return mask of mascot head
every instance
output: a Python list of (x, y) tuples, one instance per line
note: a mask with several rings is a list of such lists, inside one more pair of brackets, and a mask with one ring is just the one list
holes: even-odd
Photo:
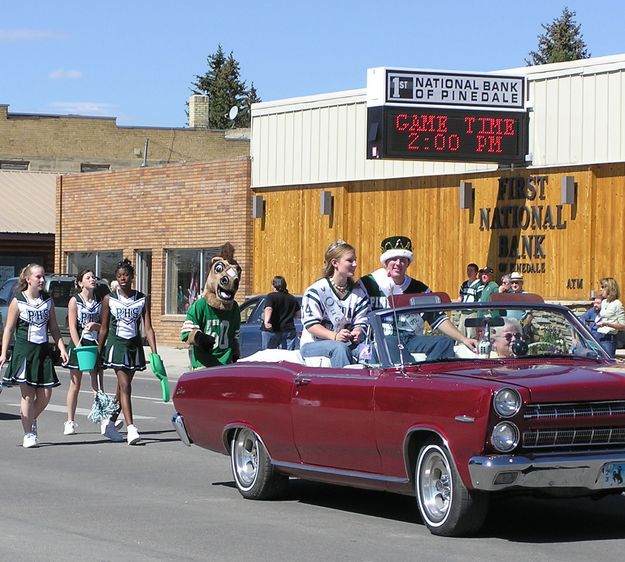
[(204, 288), (203, 296), (211, 307), (218, 309), (222, 309), (227, 310), (231, 309), (234, 303), (234, 298), (239, 286), (241, 275), (241, 268), (234, 258), (234, 247), (227, 241), (222, 247), (218, 255), (212, 258), (210, 270), (208, 274)]

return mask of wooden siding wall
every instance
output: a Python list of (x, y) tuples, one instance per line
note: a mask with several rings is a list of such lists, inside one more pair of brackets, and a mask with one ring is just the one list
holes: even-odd
[[(379, 242), (388, 235), (407, 235), (413, 240), (415, 260), (408, 272), (434, 289), (455, 295), (465, 275), (466, 264), (472, 262), (497, 268), (497, 282), (504, 271), (525, 268), (525, 288), (552, 300), (586, 300), (602, 276), (613, 276), (625, 288), (625, 242), (623, 238), (623, 218), (625, 190), (625, 163), (584, 168), (503, 171), (471, 177), (465, 175), (356, 182), (256, 191), (265, 198), (265, 217), (254, 221), (254, 269), (253, 292), (268, 292), (273, 275), (284, 275), (292, 293), (300, 293), (319, 276), (326, 246), (338, 238), (343, 238), (357, 248), (359, 276), (379, 267)], [(539, 227), (495, 229), (482, 228), (480, 209), (490, 209), (491, 220), (496, 208), (502, 211), (505, 206), (522, 207), (542, 207), (543, 224)], [(545, 177), (544, 199), (498, 199), (500, 178), (530, 178)], [(502, 235), (510, 242), (514, 236), (536, 236), (538, 254), (544, 253), (544, 258), (507, 259), (499, 256)], [(561, 205), (561, 178), (569, 174), (575, 177), (577, 197), (574, 205)], [(475, 194), (474, 209), (459, 209), (459, 186), (461, 180), (472, 182)], [(320, 216), (320, 194), (323, 190), (331, 192), (334, 198), (333, 216)], [(527, 271), (531, 266), (539, 272)], [(552, 221), (545, 220), (548, 212)]]

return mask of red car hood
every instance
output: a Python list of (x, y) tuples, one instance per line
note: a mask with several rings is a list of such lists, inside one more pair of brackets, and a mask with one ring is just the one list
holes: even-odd
[(545, 363), (530, 365), (526, 363), (521, 365), (509, 364), (504, 366), (498, 365), (488, 369), (482, 369), (447, 371), (447, 374), (476, 377), (505, 384), (517, 385), (529, 389), (532, 403), (615, 400), (625, 400), (625, 365), (606, 363), (581, 364), (568, 362), (558, 363)]

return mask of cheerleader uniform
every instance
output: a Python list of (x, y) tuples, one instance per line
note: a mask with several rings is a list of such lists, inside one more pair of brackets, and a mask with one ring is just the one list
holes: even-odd
[(15, 333), (15, 343), (9, 367), (3, 379), (4, 383), (28, 384), (35, 387), (55, 387), (60, 385), (53, 366), (48, 339), (48, 323), (53, 301), (47, 294), (43, 293), (36, 299), (29, 299), (25, 293), (19, 293), (15, 296), (19, 313)]
[[(81, 333), (80, 346), (98, 346), (98, 331), (83, 332), (86, 325), (91, 322), (101, 323), (101, 312), (102, 300), (95, 295), (93, 300), (89, 302), (84, 300), (81, 294), (76, 294), (75, 296), (77, 307), (77, 314), (76, 329), (80, 335)], [(74, 344), (71, 339), (68, 347), (69, 361), (67, 367), (72, 370), (80, 370)]]
[(146, 301), (146, 295), (136, 290), (131, 298), (126, 298), (120, 295), (119, 290), (109, 294), (110, 325), (103, 357), (103, 366), (108, 368), (121, 369), (133, 372), (145, 370), (146, 364), (140, 329), (142, 316)]

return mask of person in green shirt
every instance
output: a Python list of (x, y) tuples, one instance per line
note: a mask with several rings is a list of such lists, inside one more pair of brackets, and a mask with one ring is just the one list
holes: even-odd
[(481, 290), (479, 292), (480, 296), (479, 298), (479, 302), (487, 302), (491, 301), (491, 294), (498, 292), (499, 288), (497, 284), (494, 280), (494, 272), (493, 268), (489, 267), (485, 267), (479, 270), (480, 282), (482, 286)]

